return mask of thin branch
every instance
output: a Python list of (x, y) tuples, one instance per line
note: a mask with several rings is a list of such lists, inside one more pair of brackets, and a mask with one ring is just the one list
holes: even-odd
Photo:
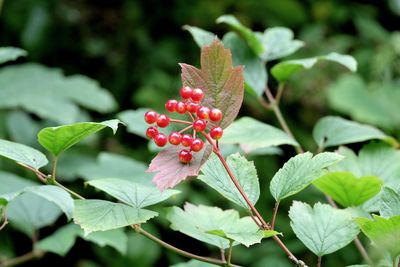
[(52, 163), (52, 173), (51, 177), (54, 181), (56, 179), (56, 175), (57, 163), (58, 158), (56, 157), (54, 157)]
[(318, 256), (317, 265), (317, 267), (321, 267), (322, 260), (322, 256)]
[(8, 267), (18, 265), (25, 262), (29, 261), (33, 259), (38, 259), (44, 256), (44, 252), (38, 251), (32, 251), (23, 255), (10, 259), (5, 260), (0, 262), (0, 267)]
[(278, 106), (282, 97), (285, 86), (285, 83), (279, 83), (277, 93), (275, 97), (275, 101)]
[(231, 266), (232, 253), (233, 249), (233, 240), (230, 240), (228, 252), (227, 262), (227, 266)]
[(179, 133), (183, 133), (188, 130), (192, 128), (194, 126), (192, 124), (188, 126), (179, 131)]
[(220, 253), (221, 259), (222, 261), (226, 261), (225, 254), (225, 249), (221, 248), (220, 249)]
[(8, 223), (8, 221), (6, 216), (4, 216), (4, 221), (0, 226), (0, 232)]
[(368, 264), (372, 266), (373, 264), (373, 262), (369, 256), (365, 248), (362, 243), (358, 237), (356, 237), (354, 241), (354, 242), (356, 246), (363, 258)]
[(188, 125), (193, 123), (188, 121), (176, 119), (170, 119), (170, 122), (173, 122), (183, 124), (188, 124)]
[(271, 226), (272, 230), (274, 229), (275, 225), (276, 218), (278, 209), (279, 209), (279, 205), (280, 203), (278, 200), (275, 204), (273, 212), (273, 214), (271, 222)]
[[(157, 243), (161, 246), (174, 252), (182, 256), (189, 258), (194, 259), (216, 265), (221, 266), (226, 266), (227, 262), (218, 259), (200, 256), (180, 249), (175, 247), (156, 237), (143, 229), (138, 225), (132, 225), (132, 228), (138, 233), (139, 233), (153, 241)], [(239, 267), (241, 266), (232, 264), (230, 266), (235, 267)]]
[(47, 183), (47, 176), (43, 173), (37, 169), (34, 168), (30, 166), (26, 165), (22, 163), (19, 163), (17, 164), (29, 170), (34, 172), (37, 176), (40, 181), (44, 183)]
[(84, 200), (85, 198), (72, 190), (71, 190), (68, 188), (59, 183), (59, 182), (55, 180), (53, 181), (54, 185), (55, 185), (63, 189), (72, 195), (79, 199), (80, 199)]

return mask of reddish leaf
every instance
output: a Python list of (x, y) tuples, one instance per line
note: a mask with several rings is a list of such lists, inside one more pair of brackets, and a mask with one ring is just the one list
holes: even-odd
[(205, 163), (209, 156), (212, 150), (210, 145), (208, 145), (201, 151), (193, 154), (193, 160), (188, 164), (182, 164), (178, 158), (178, 154), (180, 150), (185, 148), (182, 146), (172, 146), (167, 148), (163, 150), (152, 160), (148, 169), (146, 172), (157, 172), (153, 178), (152, 182), (155, 183), (159, 190), (162, 191), (168, 188), (172, 188), (180, 182), (185, 179), (189, 176), (197, 176), (201, 166)]
[(203, 89), (205, 97), (201, 104), (211, 107), (219, 108), (223, 113), (223, 117), (219, 124), (222, 128), (226, 128), (234, 120), (238, 113), (243, 100), (244, 89), (243, 66), (232, 67), (232, 58), (231, 51), (225, 48), (220, 40), (216, 38), (211, 44), (203, 47), (201, 54), (201, 70), (195, 67), (187, 64), (180, 64), (182, 71), (182, 79), (183, 85)]

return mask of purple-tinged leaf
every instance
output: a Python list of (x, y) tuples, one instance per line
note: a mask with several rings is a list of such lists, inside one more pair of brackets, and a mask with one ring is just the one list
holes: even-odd
[(180, 182), (185, 179), (189, 176), (197, 176), (201, 167), (207, 160), (212, 150), (211, 146), (207, 145), (204, 149), (196, 153), (192, 153), (193, 157), (192, 161), (188, 164), (184, 164), (179, 161), (178, 154), (180, 150), (185, 148), (182, 146), (172, 146), (167, 148), (163, 150), (152, 160), (148, 169), (146, 172), (157, 172), (153, 178), (153, 183), (155, 183), (159, 190), (162, 191), (168, 188), (172, 188)]
[(201, 54), (201, 70), (195, 67), (187, 64), (180, 64), (182, 71), (182, 79), (183, 85), (195, 88), (200, 88), (204, 91), (205, 95), (202, 105), (218, 108), (223, 112), (223, 117), (219, 124), (222, 128), (226, 128), (236, 117), (240, 109), (243, 100), (244, 90), (243, 66), (232, 67), (232, 55), (230, 50), (225, 48), (220, 40), (215, 38), (211, 44), (203, 47)]

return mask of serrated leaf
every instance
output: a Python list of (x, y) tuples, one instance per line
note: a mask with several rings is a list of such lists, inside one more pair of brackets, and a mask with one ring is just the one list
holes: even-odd
[(290, 159), (284, 165), (273, 177), (270, 184), (270, 191), (275, 200), (279, 201), (289, 196), (296, 194), (308, 186), (313, 181), (324, 174), (324, 169), (336, 163), (344, 157), (335, 153), (326, 152), (318, 154), (313, 157), (312, 153), (306, 152), (307, 153), (300, 154)]
[(357, 225), (346, 211), (336, 209), (326, 204), (316, 203), (313, 208), (306, 203), (294, 201), (289, 211), (289, 216), (291, 220), (290, 224), (297, 237), (302, 241), (305, 246), (318, 256), (326, 255), (334, 252), (344, 247), (357, 237), (359, 230)]
[(295, 40), (293, 32), (290, 29), (282, 27), (272, 27), (265, 30), (263, 34), (259, 34), (259, 39), (261, 40), (263, 47), (263, 51), (264, 51), (260, 57), (265, 61), (269, 61), (281, 58), (289, 55), (295, 52), (299, 49), (304, 46), (303, 42), (299, 40)]
[[(217, 156), (213, 154), (201, 169), (202, 175), (197, 176), (199, 179), (231, 201), (247, 209), (249, 209), (248, 205), (240, 193), (237, 189)], [(227, 157), (226, 161), (231, 170), (251, 202), (255, 205), (258, 200), (260, 193), (260, 187), (256, 169), (253, 162), (249, 162), (246, 158), (237, 153)]]
[(200, 170), (201, 166), (205, 163), (209, 156), (211, 152), (211, 148), (208, 144), (199, 152), (193, 153), (193, 157), (192, 161), (188, 164), (184, 164), (179, 161), (178, 154), (183, 148), (182, 146), (172, 146), (167, 148), (163, 150), (152, 160), (148, 169), (146, 172), (156, 172), (155, 176), (153, 177), (152, 182), (157, 186), (160, 191), (162, 191), (168, 188), (172, 188), (180, 182), (184, 180), (189, 176), (197, 176)]
[(380, 203), (381, 205), (379, 211), (381, 216), (387, 218), (400, 215), (400, 193), (398, 189), (396, 193), (396, 191), (388, 187), (384, 187), (382, 191), (381, 199)]
[(0, 139), (0, 155), (7, 158), (26, 165), (31, 167), (35, 169), (38, 169), (43, 166), (47, 165), (48, 161), (45, 155), (39, 151), (30, 147), (26, 146), (22, 144), (16, 143), (9, 141)]
[(96, 163), (90, 164), (83, 166), (78, 170), (78, 174), (86, 180), (93, 180), (97, 179), (110, 178), (110, 177), (128, 180), (142, 184), (151, 184), (151, 176), (145, 173), (147, 167), (144, 163), (125, 156), (109, 153), (103, 152), (98, 155)]
[(99, 231), (103, 231), (120, 228), (134, 224), (138, 224), (143, 223), (157, 215), (157, 213), (149, 210), (134, 208), (128, 205), (101, 200), (75, 200), (74, 221), (77, 225), (78, 223), (84, 231), (86, 235), (92, 232)]
[(90, 135), (91, 135), (107, 127), (111, 128), (115, 134), (116, 131), (120, 122), (119, 120), (109, 120), (98, 123), (92, 122), (84, 122), (67, 125), (56, 127), (50, 127), (42, 129), (38, 134), (38, 140), (41, 145), (49, 151), (57, 158), (61, 153)]
[(6, 62), (15, 60), (20, 57), (25, 56), (27, 56), (27, 52), (24, 50), (19, 48), (13, 47), (0, 47), (0, 64), (2, 64)]
[(61, 124), (66, 124), (75, 122), (79, 119), (80, 113), (80, 109), (78, 105), (101, 112), (110, 112), (116, 108), (116, 103), (110, 93), (104, 89), (100, 88), (96, 82), (86, 77), (80, 75), (67, 77), (58, 69), (48, 68), (38, 64), (28, 63), (5, 67), (0, 70), (0, 108), (21, 108), (42, 118), (51, 120)]
[(224, 15), (217, 18), (216, 22), (219, 23), (224, 23), (228, 25), (240, 35), (247, 43), (249, 47), (253, 50), (256, 55), (260, 55), (264, 52), (264, 48), (262, 43), (257, 36), (256, 33), (251, 30), (243, 25), (232, 15)]
[(249, 92), (255, 95), (260, 97), (264, 93), (264, 89), (267, 83), (267, 74), (264, 63), (259, 58), (237, 34), (233, 32), (229, 32), (225, 34), (222, 41), (225, 46), (226, 47), (231, 49), (233, 62), (234, 65), (243, 65), (244, 69), (245, 89)]
[(364, 218), (357, 218), (356, 220), (362, 231), (373, 243), (378, 250), (384, 250), (390, 253), (392, 257), (400, 256), (400, 216), (396, 216), (389, 218), (383, 218), (374, 214), (372, 220)]
[(216, 207), (210, 207), (201, 205), (197, 206), (189, 203), (186, 203), (183, 210), (177, 207), (171, 208), (167, 215), (167, 219), (171, 222), (171, 228), (174, 230), (179, 231), (196, 239), (216, 246), (220, 248), (224, 249), (229, 247), (229, 241), (224, 237), (208, 233), (207, 232), (217, 230), (218, 234), (222, 232), (231, 239), (248, 246), (260, 242), (264, 237), (264, 233), (258, 227), (250, 217), (239, 218), (238, 212), (234, 210), (222, 210)]
[(319, 148), (323, 149), (327, 147), (360, 142), (375, 139), (379, 139), (383, 140), (392, 138), (376, 128), (371, 126), (348, 120), (335, 116), (328, 116), (319, 120), (315, 126), (313, 130), (313, 137)]
[(187, 64), (180, 64), (182, 71), (182, 79), (183, 85), (203, 89), (205, 96), (201, 105), (218, 108), (223, 112), (223, 118), (217, 124), (225, 129), (236, 117), (242, 104), (244, 92), (243, 66), (233, 67), (231, 52), (223, 46), (222, 42), (215, 38), (211, 44), (202, 48), (201, 57), (201, 70), (195, 67)]
[(335, 62), (340, 64), (349, 69), (350, 71), (355, 72), (357, 69), (357, 61), (351, 56), (333, 52), (326, 55), (308, 58), (292, 60), (284, 61), (277, 64), (272, 67), (271, 70), (272, 75), (280, 82), (285, 82), (290, 79), (293, 74), (306, 69), (311, 69), (317, 62), (325, 60)]
[(224, 134), (220, 141), (221, 143), (232, 144), (240, 144), (241, 148), (247, 153), (248, 153), (257, 149), (286, 144), (296, 146), (299, 144), (291, 137), (281, 130), (277, 128), (272, 126), (256, 120), (250, 117), (242, 117), (234, 122), (227, 128), (224, 130)]
[(162, 192), (154, 186), (149, 186), (143, 185), (125, 180), (113, 178), (106, 179), (92, 180), (86, 183), (109, 194), (124, 203), (136, 208), (142, 208), (162, 202), (170, 197), (179, 193), (179, 191), (175, 190), (166, 190)]
[[(247, 247), (260, 242), (260, 238), (266, 238), (274, 236), (279, 234), (279, 232), (272, 230), (260, 230), (254, 233), (254, 229), (250, 229), (250, 232), (246, 232), (245, 226), (246, 227), (251, 224), (254, 224), (254, 221), (250, 217), (246, 217), (239, 220), (236, 225), (229, 230), (230, 232), (223, 230), (214, 230), (206, 231), (206, 233), (222, 237), (226, 239), (231, 241), (235, 241), (244, 245)], [(240, 232), (234, 232), (238, 230)]]
[(200, 48), (211, 43), (215, 37), (215, 34), (213, 33), (197, 27), (188, 25), (184, 25), (182, 28), (185, 30), (186, 30), (191, 34), (193, 38), (196, 43)]
[(369, 199), (378, 194), (381, 189), (382, 183), (380, 179), (375, 176), (364, 176), (359, 178), (355, 177), (352, 173), (348, 172), (331, 172), (313, 181), (313, 184), (320, 190), (324, 193), (330, 196), (337, 202), (341, 205), (345, 207), (358, 206), (362, 204)]

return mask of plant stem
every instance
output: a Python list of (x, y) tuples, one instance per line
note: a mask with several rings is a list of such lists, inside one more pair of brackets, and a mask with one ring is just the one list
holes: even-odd
[(0, 226), (0, 232), (8, 223), (8, 221), (5, 215), (4, 220), (4, 221)]
[(29, 170), (34, 172), (37, 176), (41, 182), (46, 183), (47, 183), (47, 176), (40, 171), (34, 168), (29, 166), (22, 163), (17, 163), (21, 166)]
[(356, 237), (354, 241), (354, 242), (356, 246), (363, 258), (368, 264), (372, 266), (373, 264), (373, 263), (367, 252), (365, 248), (358, 237)]
[(222, 261), (226, 261), (225, 254), (225, 249), (221, 248), (220, 251), (221, 259)]
[(0, 262), (0, 267), (8, 267), (13, 266), (29, 261), (33, 259), (38, 259), (42, 257), (43, 257), (44, 253), (40, 251), (32, 251), (20, 256)]
[(317, 267), (321, 267), (322, 260), (322, 256), (319, 256), (317, 262)]
[(56, 179), (56, 175), (57, 163), (58, 158), (56, 157), (54, 157), (52, 163), (52, 173), (51, 177), (54, 181)]
[[(275, 114), (282, 128), (291, 138), (295, 139), (282, 114), (280, 110), (279, 106), (271, 92), (268, 86), (265, 89), (265, 93)], [(296, 146), (295, 148), (297, 153), (299, 154), (304, 152), (302, 148), (300, 146)]]
[(273, 211), (273, 215), (271, 221), (271, 229), (273, 230), (274, 228), (277, 214), (277, 210), (278, 212), (280, 202), (278, 200), (275, 204), (274, 210)]
[[(188, 252), (175, 247), (167, 243), (151, 234), (143, 229), (138, 225), (132, 225), (132, 228), (138, 233), (139, 233), (153, 241), (157, 243), (161, 246), (174, 252), (180, 255), (185, 257), (194, 259), (216, 265), (222, 266), (226, 266), (227, 262), (212, 258), (206, 257), (201, 256), (194, 254)], [(231, 264), (230, 266), (235, 267), (239, 267), (241, 266)]]
[(55, 180), (53, 180), (52, 183), (57, 186), (63, 189), (72, 195), (79, 199), (83, 199), (81, 200), (85, 199), (84, 197), (75, 192), (64, 186)]
[(191, 125), (193, 123), (188, 121), (176, 119), (170, 119), (170, 122), (173, 122), (178, 123)]
[(228, 252), (227, 262), (227, 266), (231, 266), (232, 251), (233, 249), (233, 240), (230, 240)]
[(276, 104), (279, 105), (285, 86), (285, 83), (279, 83), (277, 93), (275, 97)]

